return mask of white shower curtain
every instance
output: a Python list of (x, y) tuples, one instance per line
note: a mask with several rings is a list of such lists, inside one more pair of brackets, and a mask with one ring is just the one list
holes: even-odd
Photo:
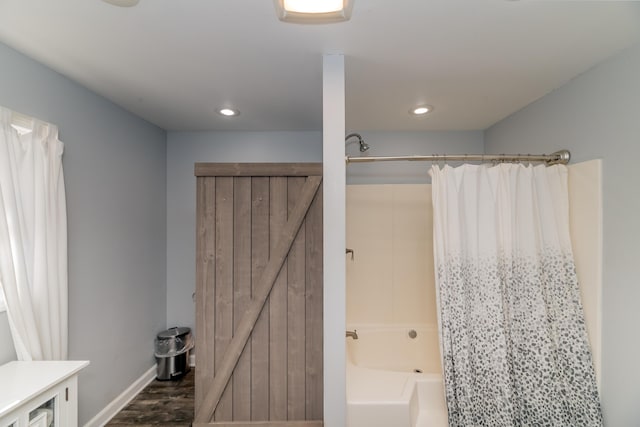
[(0, 107), (0, 289), (5, 299), (11, 332), (19, 360), (65, 360), (67, 356), (67, 239), (65, 195), (62, 166), (63, 144), (58, 139), (56, 126), (33, 119), (24, 123), (31, 131), (21, 135), (11, 125), (15, 115), (11, 110)]
[(549, 167), (503, 164), (496, 166), (474, 165), (431, 167), (434, 214), (434, 246), (444, 380), (450, 426), (602, 426), (602, 418), (572, 253), (569, 229), (567, 168), (561, 164)]

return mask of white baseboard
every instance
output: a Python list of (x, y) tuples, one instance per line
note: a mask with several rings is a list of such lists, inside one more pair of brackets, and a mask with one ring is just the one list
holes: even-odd
[(111, 402), (101, 411), (83, 426), (86, 427), (102, 427), (116, 415), (139, 393), (150, 383), (156, 378), (157, 372), (157, 365), (154, 365)]
[(191, 368), (195, 367), (195, 354), (191, 353), (189, 359), (189, 364)]

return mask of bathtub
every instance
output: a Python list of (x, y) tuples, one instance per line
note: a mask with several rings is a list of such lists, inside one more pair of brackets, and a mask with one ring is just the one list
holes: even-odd
[(358, 339), (347, 338), (347, 427), (448, 427), (441, 371), (437, 327), (429, 325), (397, 325), (391, 326), (369, 325), (349, 325), (348, 330), (357, 330)]

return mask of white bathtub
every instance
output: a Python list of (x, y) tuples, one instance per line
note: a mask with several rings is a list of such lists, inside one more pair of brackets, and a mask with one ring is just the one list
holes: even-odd
[[(347, 338), (347, 427), (448, 427), (441, 372), (437, 328), (427, 325), (397, 325), (391, 326), (369, 325), (349, 325), (348, 330), (357, 330), (358, 339)], [(415, 339), (409, 336), (409, 331), (416, 331)]]

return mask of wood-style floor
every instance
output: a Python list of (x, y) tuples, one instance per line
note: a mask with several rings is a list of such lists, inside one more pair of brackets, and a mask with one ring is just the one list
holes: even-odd
[(161, 381), (155, 380), (151, 383), (140, 393), (120, 412), (106, 425), (109, 427), (127, 427), (131, 426), (142, 427), (158, 426), (175, 427), (189, 427), (193, 421), (194, 409), (194, 368), (187, 374), (179, 380), (169, 381)]

